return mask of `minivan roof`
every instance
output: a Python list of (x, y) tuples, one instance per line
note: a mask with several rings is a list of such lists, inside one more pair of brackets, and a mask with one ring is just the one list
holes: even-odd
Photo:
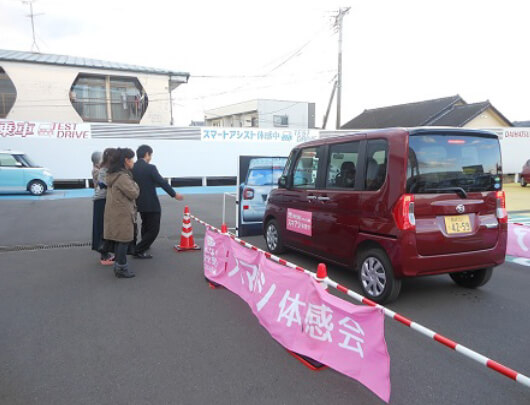
[(391, 128), (387, 128), (371, 130), (364, 130), (344, 131), (344, 135), (339, 135), (313, 140), (297, 145), (296, 148), (311, 146), (315, 146), (324, 145), (330, 143), (337, 143), (345, 141), (352, 140), (361, 135), (368, 135), (371, 137), (379, 135), (391, 136), (423, 134), (464, 134), (498, 138), (498, 135), (493, 132), (486, 130), (449, 127), (412, 127), (408, 128), (404, 127), (395, 127)]

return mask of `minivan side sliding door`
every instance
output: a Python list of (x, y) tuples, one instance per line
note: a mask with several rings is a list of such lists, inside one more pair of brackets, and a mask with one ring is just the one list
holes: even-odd
[(323, 250), (323, 255), (336, 262), (350, 266), (353, 262), (354, 244), (358, 234), (361, 208), (361, 196), (363, 171), (360, 162), (365, 143), (363, 135), (359, 135), (358, 139), (346, 142), (327, 145), (325, 153), (326, 161), (326, 167), (324, 173), (324, 187), (318, 192), (317, 203), (319, 208), (316, 218), (318, 225), (318, 239)]

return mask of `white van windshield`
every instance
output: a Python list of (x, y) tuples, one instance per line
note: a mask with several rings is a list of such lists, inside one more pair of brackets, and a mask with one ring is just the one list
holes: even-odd
[(424, 193), (453, 192), (457, 189), (461, 189), (465, 192), (482, 191), (494, 191), (502, 188), (502, 177), (501, 158), (498, 138), (473, 135), (461, 135), (446, 134), (422, 135), (411, 135), (409, 139), (409, 152), (407, 176), (407, 193)]

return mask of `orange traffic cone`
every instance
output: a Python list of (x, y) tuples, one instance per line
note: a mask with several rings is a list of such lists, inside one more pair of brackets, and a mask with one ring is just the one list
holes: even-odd
[(327, 268), (325, 263), (319, 263), (317, 268), (316, 279), (316, 280), (327, 292), (328, 286), (325, 282), (325, 279), (327, 279)]
[(197, 250), (202, 249), (194, 243), (193, 232), (191, 222), (189, 206), (185, 206), (184, 213), (182, 229), (181, 234), (180, 244), (173, 246), (177, 252)]

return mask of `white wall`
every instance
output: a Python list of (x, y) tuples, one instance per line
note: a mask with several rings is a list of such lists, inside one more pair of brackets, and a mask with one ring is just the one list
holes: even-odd
[(85, 73), (116, 76), (136, 77), (145, 90), (149, 100), (148, 108), (140, 123), (144, 125), (170, 125), (170, 106), (168, 88), (168, 76), (136, 73), (75, 67), (49, 65), (41, 64), (0, 61), (0, 64), (15, 85), (17, 96), (15, 104), (9, 113), (7, 119), (19, 120), (42, 121), (83, 122), (70, 102), (69, 93), (72, 84), (79, 73)]
[[(139, 145), (146, 143), (153, 147), (154, 151), (153, 163), (157, 165), (162, 175), (166, 177), (192, 177), (237, 176), (238, 155), (288, 156), (295, 143), (283, 142), (207, 142), (195, 140), (158, 140), (136, 139), (96, 139), (82, 140), (66, 139), (4, 138), (0, 137), (0, 149), (19, 150), (28, 153), (35, 162), (49, 168), (57, 179), (83, 179), (90, 178), (92, 152), (110, 147), (129, 147), (135, 150)], [(497, 128), (497, 132), (504, 133), (500, 139), (503, 162), (503, 172), (512, 174), (520, 172), (522, 166), (530, 157), (530, 128)]]
[(273, 119), (274, 115), (288, 115), (288, 128), (303, 129), (308, 129), (308, 103), (305, 102), (270, 100), (259, 100), (258, 103), (259, 127), (268, 128), (273, 128), (274, 124)]
[(530, 157), (530, 128), (514, 127), (509, 128), (504, 128), (500, 130), (503, 134), (500, 138), (503, 162), (503, 173), (508, 174), (520, 173), (523, 165)]
[(288, 156), (294, 144), (286, 142), (258, 142), (254, 143), (230, 142), (213, 142), (170, 140), (92, 139), (88, 140), (54, 139), (0, 138), (0, 149), (9, 149), (27, 152), (34, 162), (50, 169), (56, 179), (86, 179), (91, 177), (91, 154), (95, 151), (101, 151), (108, 147), (129, 147), (136, 151), (137, 146), (147, 143), (154, 149), (153, 162), (157, 166), (163, 177), (194, 177), (237, 176), (238, 155)]
[[(308, 128), (309, 119), (308, 102), (303, 102), (262, 99), (258, 99), (222, 107), (205, 111), (205, 120), (207, 126), (212, 126), (215, 119), (220, 117), (224, 117), (222, 126), (239, 126), (240, 114), (243, 114), (244, 119), (251, 118), (255, 115), (254, 111), (257, 111), (258, 119), (258, 127), (263, 128), (274, 128), (274, 123), (273, 119), (274, 115), (288, 115), (288, 124), (287, 128), (304, 129)], [(237, 124), (231, 121), (236, 121), (233, 115), (237, 115)], [(250, 112), (252, 114), (244, 114)]]
[(229, 105), (205, 111), (205, 119), (207, 120), (214, 119), (219, 117), (232, 115), (244, 113), (252, 111), (256, 111), (258, 107), (258, 100), (252, 100), (244, 102)]

